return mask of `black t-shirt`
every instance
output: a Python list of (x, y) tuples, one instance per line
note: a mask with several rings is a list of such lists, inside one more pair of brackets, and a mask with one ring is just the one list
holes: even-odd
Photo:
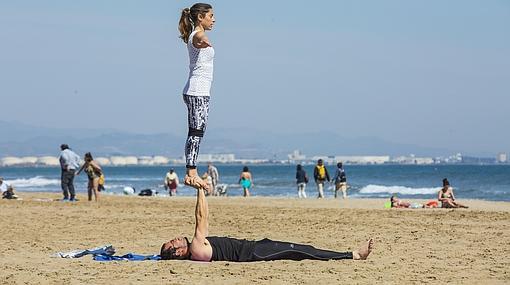
[(255, 245), (255, 241), (251, 241), (244, 239), (240, 239), (224, 237), (211, 237), (206, 237), (212, 248), (212, 256), (211, 261), (231, 261), (242, 262), (251, 261), (252, 259), (253, 250)]

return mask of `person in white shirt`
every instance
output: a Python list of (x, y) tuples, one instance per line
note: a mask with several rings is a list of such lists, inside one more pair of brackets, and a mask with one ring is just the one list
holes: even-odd
[(184, 179), (184, 184), (198, 189), (202, 188), (211, 193), (208, 184), (199, 177), (197, 170), (197, 161), (199, 152), (200, 144), (204, 135), (208, 119), (210, 96), (210, 90), (213, 78), (213, 64), (215, 52), (210, 41), (206, 35), (206, 31), (211, 30), (215, 21), (212, 6), (204, 3), (196, 3), (190, 7), (182, 10), (178, 28), (180, 32), (180, 37), (187, 46), (189, 57), (189, 74), (188, 79), (182, 93), (184, 101), (188, 110), (188, 133), (185, 145), (186, 175)]
[(166, 188), (169, 192), (169, 195), (172, 196), (176, 195), (177, 189), (177, 188), (179, 185), (179, 179), (177, 175), (174, 170), (175, 169), (170, 169), (165, 178), (165, 190)]
[(63, 144), (59, 147), (61, 148), (61, 152), (59, 157), (59, 161), (61, 166), (61, 186), (63, 193), (63, 201), (76, 201), (75, 195), (74, 180), (75, 175), (76, 171), (80, 168), (80, 157), (75, 153), (71, 150), (67, 144)]
[(12, 186), (6, 182), (7, 181), (4, 181), (3, 177), (0, 177), (0, 194), (1, 194), (6, 191)]

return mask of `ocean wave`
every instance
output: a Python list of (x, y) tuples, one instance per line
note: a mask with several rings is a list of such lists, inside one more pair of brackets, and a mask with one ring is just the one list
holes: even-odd
[(61, 181), (58, 179), (48, 179), (41, 176), (35, 176), (35, 177), (24, 179), (26, 178), (21, 178), (7, 181), (7, 182), (15, 187), (22, 188), (36, 187), (40, 187), (52, 185), (59, 185)]
[(392, 186), (374, 185), (370, 184), (360, 189), (359, 193), (368, 194), (386, 193), (393, 194), (415, 195), (434, 194), (439, 193), (437, 192), (441, 189), (436, 187), (432, 188), (414, 188), (402, 186)]

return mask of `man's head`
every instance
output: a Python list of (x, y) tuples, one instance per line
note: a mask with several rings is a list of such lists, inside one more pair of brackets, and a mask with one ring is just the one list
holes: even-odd
[(323, 160), (322, 159), (318, 159), (318, 163), (317, 161), (318, 165), (323, 165)]
[(186, 237), (182, 237), (177, 237), (167, 242), (162, 245), (160, 253), (161, 259), (166, 260), (175, 259), (179, 260), (190, 259), (190, 243)]
[(0, 186), (3, 182), (3, 177), (0, 177)]
[(174, 173), (174, 169), (173, 168), (169, 170), (169, 173), (172, 174)]
[(342, 168), (343, 166), (342, 162), (338, 162), (337, 165), (338, 168)]
[(60, 148), (61, 148), (62, 151), (70, 148), (69, 147), (67, 144), (61, 144)]

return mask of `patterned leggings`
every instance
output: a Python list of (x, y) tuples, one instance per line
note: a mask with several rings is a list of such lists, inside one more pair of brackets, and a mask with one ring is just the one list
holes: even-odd
[(209, 108), (209, 104), (210, 96), (197, 96), (183, 95), (184, 101), (188, 109), (188, 136), (185, 145), (185, 150), (186, 168), (196, 168), (196, 162), (198, 157), (200, 144), (204, 134), (207, 124)]

